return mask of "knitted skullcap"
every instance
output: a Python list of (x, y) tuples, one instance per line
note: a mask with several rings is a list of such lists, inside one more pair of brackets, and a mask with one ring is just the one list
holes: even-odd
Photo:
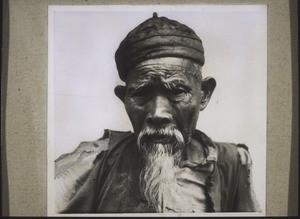
[(141, 62), (149, 59), (165, 57), (176, 57), (189, 59), (203, 66), (205, 61), (203, 45), (201, 40), (191, 28), (174, 20), (171, 20), (165, 17), (158, 17), (157, 13), (153, 13), (153, 17), (145, 21), (129, 32), (125, 38), (120, 44), (115, 54), (115, 59), (120, 79), (125, 81), (128, 71), (137, 64)]

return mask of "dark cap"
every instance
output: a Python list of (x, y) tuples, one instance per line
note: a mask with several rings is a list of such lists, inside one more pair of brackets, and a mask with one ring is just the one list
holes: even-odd
[(165, 57), (177, 57), (189, 59), (203, 66), (205, 61), (203, 45), (201, 40), (191, 28), (174, 20), (171, 20), (165, 17), (158, 17), (154, 11), (152, 18), (148, 19), (129, 32), (125, 38), (121, 43), (115, 54), (115, 59), (120, 78), (125, 81), (127, 72), (136, 65), (141, 62), (149, 59)]

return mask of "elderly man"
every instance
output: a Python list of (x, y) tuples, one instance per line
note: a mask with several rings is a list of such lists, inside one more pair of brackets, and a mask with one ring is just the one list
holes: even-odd
[(120, 78), (125, 82), (125, 86), (119, 86), (115, 87), (115, 93), (124, 104), (135, 133), (105, 130), (104, 136), (96, 141), (81, 143), (73, 153), (63, 155), (55, 161), (56, 206), (59, 213), (127, 213), (176, 212), (180, 213), (201, 212), (231, 212), (260, 211), (253, 191), (251, 175), (251, 159), (246, 146), (242, 144), (218, 143), (213, 141), (201, 131), (195, 129), (199, 114), (207, 105), (217, 83), (213, 78), (202, 78), (201, 69), (204, 63), (204, 51), (201, 40), (192, 29), (176, 21), (163, 17), (158, 17), (155, 12), (152, 18), (148, 19), (131, 31), (121, 43), (115, 55), (116, 63)]

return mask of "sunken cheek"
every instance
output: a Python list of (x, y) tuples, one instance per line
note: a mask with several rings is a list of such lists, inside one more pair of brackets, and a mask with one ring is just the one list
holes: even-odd
[(134, 100), (133, 102), (132, 98), (126, 98), (125, 105), (126, 110), (132, 124), (133, 128), (135, 132), (139, 132), (142, 128), (147, 115), (147, 112), (144, 105), (138, 105)]
[(197, 104), (193, 103), (188, 104), (190, 105), (186, 105), (182, 107), (179, 111), (180, 112), (181, 124), (181, 129), (184, 130), (189, 130), (195, 128), (193, 127), (198, 117), (198, 112), (199, 112)]

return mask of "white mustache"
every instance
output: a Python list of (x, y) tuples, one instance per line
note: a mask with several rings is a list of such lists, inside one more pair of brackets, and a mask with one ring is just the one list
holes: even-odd
[(176, 127), (170, 126), (162, 128), (156, 129), (147, 126), (141, 130), (138, 137), (137, 141), (138, 145), (140, 145), (154, 137), (157, 138), (170, 138), (171, 141), (175, 141), (175, 143), (184, 143), (184, 139), (182, 134)]

